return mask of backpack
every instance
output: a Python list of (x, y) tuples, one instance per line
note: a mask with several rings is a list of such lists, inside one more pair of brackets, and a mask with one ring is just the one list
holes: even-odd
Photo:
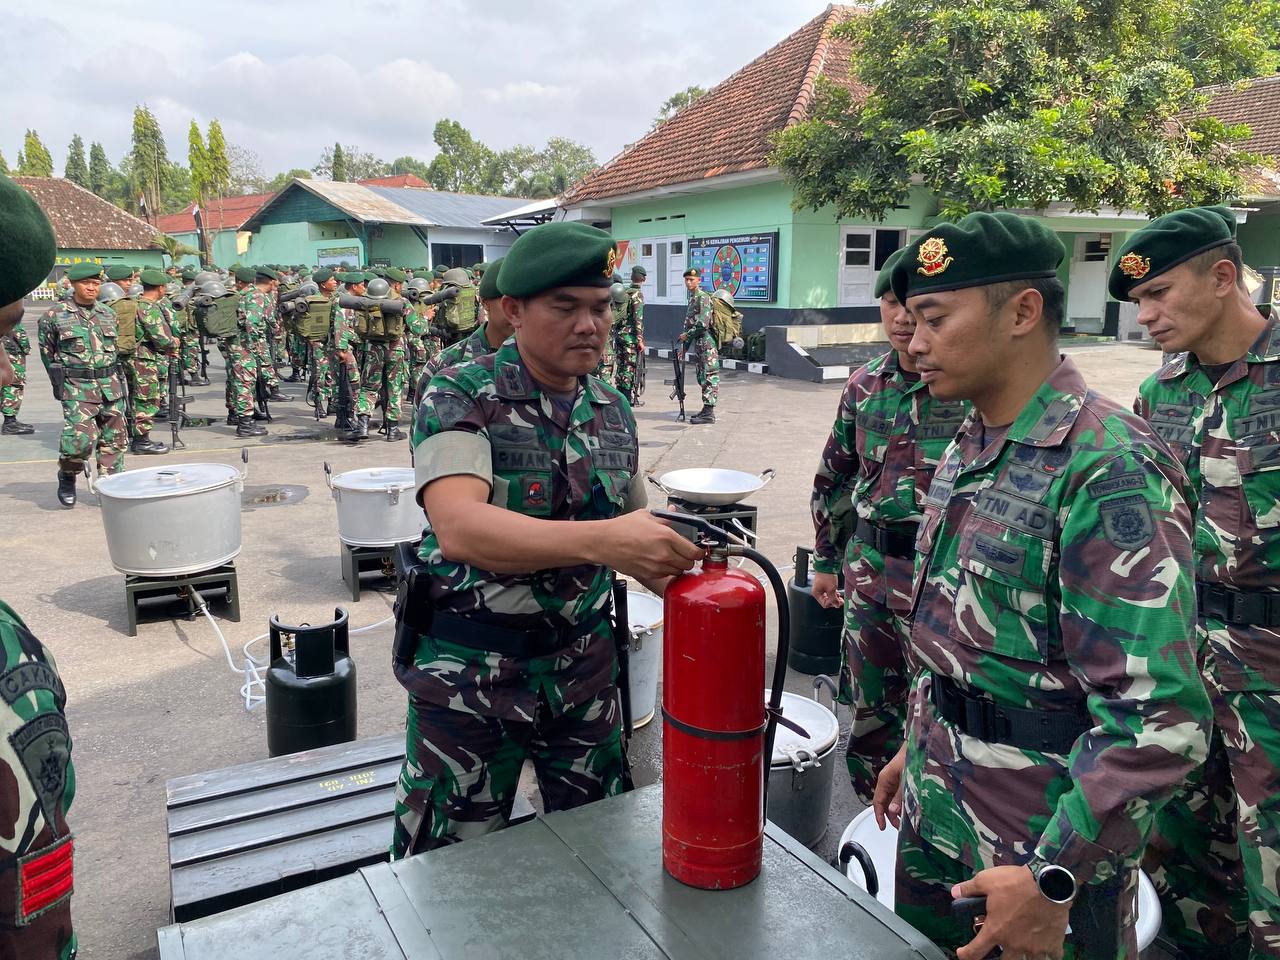
[(210, 307), (197, 311), (197, 321), (202, 334), (219, 339), (235, 337), (240, 333), (238, 317), (238, 298), (232, 293), (214, 299)]
[(136, 323), (139, 311), (137, 301), (126, 297), (118, 299), (110, 305), (116, 316), (118, 332), (117, 337), (117, 352), (121, 354), (133, 354), (136, 348), (137, 338)]
[(371, 342), (388, 342), (396, 340), (403, 336), (405, 330), (404, 313), (393, 313), (383, 314), (380, 308), (374, 307), (367, 312), (366, 331), (361, 333), (361, 338)]
[(444, 303), (443, 326), (450, 334), (457, 335), (464, 334), (474, 330), (478, 323), (477, 294), (475, 287), (458, 287), (458, 296)]
[(314, 295), (306, 297), (307, 307), (306, 312), (300, 315), (295, 314), (295, 322), (298, 334), (303, 338), (310, 341), (319, 342), (327, 340), (330, 332), (330, 325), (331, 303), (329, 297), (322, 295)]
[(711, 332), (718, 345), (729, 343), (735, 339), (742, 336), (742, 314), (723, 301), (713, 298), (712, 307)]

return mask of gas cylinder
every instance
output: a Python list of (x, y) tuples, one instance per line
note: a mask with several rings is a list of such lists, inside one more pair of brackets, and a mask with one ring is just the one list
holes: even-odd
[(810, 570), (811, 549), (799, 546), (795, 556), (795, 576), (787, 582), (788, 599), (791, 616), (790, 651), (787, 664), (793, 669), (804, 674), (834, 674), (840, 669), (841, 655), (841, 636), (843, 625), (843, 607), (824, 608), (812, 594), (812, 576)]
[(316, 626), (281, 625), (277, 615), (270, 619), (270, 665), (264, 681), (269, 755), (274, 756), (355, 740), (356, 731), (356, 667), (349, 654), (348, 615), (344, 608), (336, 608), (334, 622)]

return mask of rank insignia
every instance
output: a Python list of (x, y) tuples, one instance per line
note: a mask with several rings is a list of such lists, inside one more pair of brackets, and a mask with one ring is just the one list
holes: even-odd
[(614, 272), (617, 262), (617, 250), (611, 248), (608, 253), (606, 264), (603, 273), (605, 277), (611, 277)]
[(1135, 252), (1130, 252), (1120, 259), (1118, 266), (1122, 273), (1134, 279), (1140, 280), (1148, 274), (1151, 266), (1150, 259), (1142, 256)]
[(918, 260), (921, 265), (916, 272), (927, 277), (932, 277), (942, 273), (950, 266), (954, 258), (948, 255), (948, 249), (944, 241), (938, 237), (930, 237), (921, 244), (918, 253)]

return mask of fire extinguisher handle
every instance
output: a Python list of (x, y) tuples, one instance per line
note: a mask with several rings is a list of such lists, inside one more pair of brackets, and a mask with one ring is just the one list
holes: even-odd
[(718, 543), (723, 544), (729, 543), (730, 536), (726, 531), (695, 515), (673, 511), (659, 510), (650, 510), (651, 515), (665, 521), (694, 527)]

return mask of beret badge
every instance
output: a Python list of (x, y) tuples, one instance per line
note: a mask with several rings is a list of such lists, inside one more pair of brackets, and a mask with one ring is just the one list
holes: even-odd
[(615, 269), (618, 259), (616, 249), (611, 248), (608, 253), (607, 258), (606, 265), (603, 272), (606, 277), (611, 277)]
[(952, 263), (954, 258), (948, 255), (948, 249), (944, 241), (939, 237), (930, 237), (920, 245), (918, 253), (918, 261), (922, 265), (916, 269), (918, 273), (927, 277), (932, 277), (945, 272)]
[(1150, 259), (1142, 256), (1136, 252), (1130, 252), (1120, 259), (1118, 266), (1122, 273), (1134, 279), (1139, 280), (1146, 276), (1151, 267)]

